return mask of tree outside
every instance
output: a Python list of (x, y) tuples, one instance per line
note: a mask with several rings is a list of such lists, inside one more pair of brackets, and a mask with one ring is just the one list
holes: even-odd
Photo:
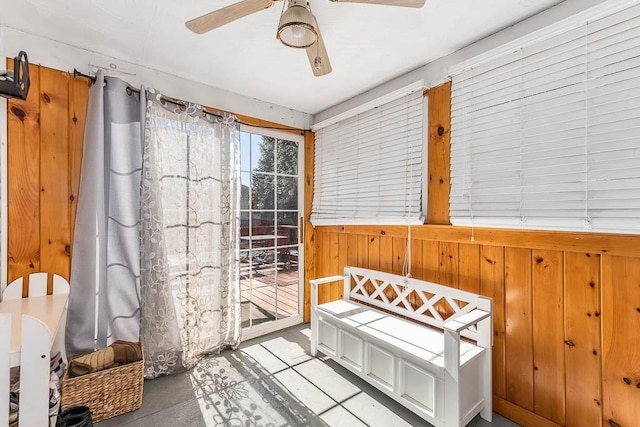
[[(251, 189), (252, 197), (252, 209), (255, 211), (276, 209), (276, 199), (278, 211), (298, 211), (298, 180), (297, 176), (298, 170), (298, 143), (263, 136), (259, 145), (260, 155), (256, 167), (253, 172)], [(282, 212), (278, 217), (290, 225), (296, 225), (297, 212)]]

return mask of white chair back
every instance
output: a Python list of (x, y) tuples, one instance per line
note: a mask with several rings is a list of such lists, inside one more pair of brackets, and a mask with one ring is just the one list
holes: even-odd
[[(31, 297), (47, 295), (48, 272), (39, 272), (37, 273), (33, 273), (28, 276), (28, 289), (27, 296)], [(6, 288), (2, 295), (2, 299), (18, 299), (23, 297), (24, 277), (20, 277), (11, 282)], [(69, 294), (69, 283), (65, 278), (57, 274), (53, 274), (53, 290), (52, 294)]]

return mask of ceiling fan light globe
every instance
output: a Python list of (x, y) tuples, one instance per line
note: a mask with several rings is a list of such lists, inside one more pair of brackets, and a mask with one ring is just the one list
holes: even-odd
[(291, 35), (296, 38), (299, 39), (303, 38), (305, 35), (305, 31), (304, 27), (298, 26), (293, 26), (291, 30)]
[(314, 24), (314, 18), (310, 11), (307, 7), (305, 2), (298, 0), (291, 0), (287, 9), (282, 15), (279, 23), (276, 37), (287, 46), (297, 48), (306, 48), (316, 42), (317, 38), (317, 31)]
[(317, 35), (313, 29), (303, 25), (290, 25), (282, 28), (278, 33), (278, 37), (281, 42), (287, 46), (297, 48), (305, 48), (313, 44), (317, 39)]

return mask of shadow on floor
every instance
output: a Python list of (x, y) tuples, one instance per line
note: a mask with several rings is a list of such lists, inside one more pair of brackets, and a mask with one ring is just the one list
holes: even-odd
[[(394, 427), (411, 426), (430, 426), (424, 420), (337, 364), (324, 358), (312, 358), (309, 354), (309, 325), (300, 325), (245, 342), (235, 351), (227, 350), (218, 355), (207, 357), (188, 372), (145, 382), (142, 408), (136, 411), (98, 423), (97, 427), (124, 426), (128, 427), (201, 426), (267, 427), (272, 426), (343, 426), (347, 427), (368, 426)], [(512, 427), (517, 425), (497, 415), (491, 424), (477, 417), (468, 426), (488, 426)]]

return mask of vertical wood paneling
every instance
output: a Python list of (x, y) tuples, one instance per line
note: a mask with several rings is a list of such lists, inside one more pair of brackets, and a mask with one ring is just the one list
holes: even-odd
[(535, 413), (559, 424), (564, 424), (565, 399), (564, 380), (565, 375), (564, 364), (563, 286), (563, 253), (558, 251), (533, 250), (533, 330), (534, 370), (534, 409)]
[[(333, 275), (340, 274), (339, 259), (338, 247), (339, 241), (339, 237), (337, 233), (327, 233), (324, 238), (324, 242), (328, 247), (328, 253), (329, 255), (326, 266), (326, 275)], [(343, 286), (341, 283), (332, 283), (327, 286), (329, 293), (329, 299), (332, 301), (338, 299), (339, 295), (342, 292), (338, 289)]]
[[(381, 254), (380, 250), (381, 244), (379, 236), (368, 236), (369, 242), (368, 254), (369, 256), (369, 268), (378, 270), (381, 268), (381, 264), (380, 260)], [(371, 293), (375, 290), (369, 282), (365, 286), (367, 292)]]
[(458, 248), (459, 254), (458, 258), (459, 272), (459, 288), (463, 290), (475, 293), (481, 293), (480, 280), (480, 246), (475, 244), (464, 244), (460, 243)]
[[(423, 254), (422, 249), (423, 245), (421, 240), (413, 239), (411, 241), (410, 272), (411, 276), (418, 279), (424, 280), (424, 266), (422, 262)], [(415, 308), (422, 304), (422, 301), (415, 293), (411, 293), (408, 299), (409, 303)]]
[(309, 220), (312, 209), (313, 194), (315, 140), (314, 133), (309, 131), (305, 131), (304, 140), (304, 147), (305, 151), (304, 156), (304, 210), (303, 214), (304, 230), (304, 321), (310, 321), (310, 307), (311, 303), (310, 298), (311, 295), (310, 290), (309, 280), (319, 277), (316, 270), (316, 231)]
[(637, 258), (618, 257), (602, 255), (602, 321), (603, 353), (603, 402), (604, 422), (614, 426), (637, 426), (640, 419), (640, 263)]
[(439, 248), (439, 283), (445, 285), (456, 288), (458, 287), (458, 244), (449, 242), (441, 242)]
[(430, 89), (428, 95), (428, 188), (427, 193), (428, 203), (427, 222), (431, 224), (450, 224), (449, 213), (450, 174), (450, 133), (451, 111), (451, 81), (440, 86)]
[(439, 283), (440, 261), (440, 255), (439, 242), (435, 241), (423, 241), (422, 247), (423, 273), (423, 279), (429, 281), (436, 283)]
[(566, 392), (566, 415), (565, 422), (567, 427), (592, 426), (599, 427), (602, 423), (602, 404), (600, 380), (601, 374), (601, 333), (600, 322), (601, 318), (600, 293), (601, 289), (600, 270), (600, 256), (596, 254), (565, 252), (565, 340)]
[(381, 263), (380, 259), (381, 259), (380, 249), (381, 245), (379, 236), (369, 236), (369, 245), (368, 249), (369, 263), (369, 268), (377, 270), (381, 269)]
[(413, 239), (411, 241), (411, 276), (420, 279), (424, 278), (423, 252), (423, 245), (421, 240)]
[(505, 248), (505, 308), (506, 330), (506, 345), (505, 349), (506, 359), (506, 379), (507, 383), (506, 394), (507, 400), (529, 411), (533, 411), (534, 402), (533, 383), (532, 315), (531, 250), (518, 248)]
[(392, 243), (392, 250), (393, 264), (392, 273), (403, 275), (403, 268), (405, 261), (407, 240), (400, 238), (393, 238)]
[(364, 268), (369, 268), (369, 237), (366, 235), (357, 235), (357, 261), (356, 266)]
[(504, 247), (490, 246), (482, 245), (481, 250), (480, 279), (481, 281), (481, 294), (493, 298), (493, 306), (494, 340), (492, 352), (493, 357), (492, 370), (492, 382), (494, 395), (504, 399), (506, 398), (505, 355), (505, 291), (504, 276), (505, 272), (504, 259)]
[(8, 202), (8, 282), (18, 278), (40, 270), (40, 113), (40, 70), (38, 66), (30, 65), (30, 90), (26, 101), (12, 99), (8, 101), (7, 108), (8, 116), (7, 120), (8, 146), (7, 150)]
[[(345, 234), (347, 251), (346, 252), (346, 264), (342, 267), (347, 266), (359, 266), (358, 251), (359, 246), (358, 244), (359, 236), (352, 234)], [(344, 252), (344, 242), (340, 239), (340, 245), (339, 250)], [(343, 272), (343, 270), (340, 271)]]
[[(69, 112), (68, 108), (69, 80), (68, 74), (45, 68), (40, 69), (40, 113), (41, 117), (40, 126), (41, 157), (40, 168), (41, 186), (40, 209), (41, 270), (69, 277), (70, 263), (71, 229), (68, 221), (70, 217), (69, 194)], [(52, 276), (49, 276), (49, 293), (52, 288)]]
[[(355, 239), (349, 239), (349, 236), (345, 234), (338, 234), (336, 245), (335, 247), (338, 255), (338, 265), (336, 274), (342, 274), (345, 266), (349, 265), (349, 257), (353, 260), (356, 256), (348, 254), (356, 253), (357, 245)], [(342, 299), (344, 292), (344, 287), (342, 283), (336, 283), (335, 286), (337, 292), (335, 299)]]
[[(329, 237), (329, 233), (321, 232), (316, 232), (315, 238), (316, 242), (316, 255), (317, 253), (316, 261), (317, 277), (325, 277), (331, 275), (329, 272), (330, 252)], [(329, 285), (321, 285), (318, 289), (318, 303), (329, 302), (331, 293)]]
[[(380, 236), (380, 269), (383, 271), (392, 272), (394, 267), (393, 250), (393, 237), (385, 236)], [(393, 292), (388, 286), (384, 292), (388, 298), (393, 299), (394, 297)]]
[[(358, 238), (359, 236), (351, 234), (345, 234), (347, 251), (346, 254), (346, 265), (351, 266), (358, 266)], [(340, 246), (339, 250), (343, 251), (344, 249), (342, 240), (340, 240)]]
[[(440, 242), (439, 249), (439, 281), (438, 283), (455, 288), (458, 288), (458, 244), (449, 242)], [(446, 319), (454, 313), (454, 309), (443, 299), (442, 299), (433, 305), (443, 318)]]
[[(407, 253), (406, 249), (407, 239), (397, 238), (394, 237), (392, 241), (392, 246), (393, 268), (392, 272), (395, 274), (403, 275), (404, 272), (403, 269), (405, 262), (405, 257)], [(392, 301), (398, 296), (390, 287), (385, 291), (390, 301)]]
[(391, 272), (393, 268), (393, 238), (386, 236), (380, 236), (379, 263), (379, 270), (384, 271)]
[(85, 79), (75, 78), (70, 80), (69, 91), (69, 113), (70, 117), (69, 144), (69, 203), (71, 247), (71, 257), (73, 253), (73, 242), (79, 187), (82, 159), (84, 131), (86, 118), (89, 89), (89, 84)]

